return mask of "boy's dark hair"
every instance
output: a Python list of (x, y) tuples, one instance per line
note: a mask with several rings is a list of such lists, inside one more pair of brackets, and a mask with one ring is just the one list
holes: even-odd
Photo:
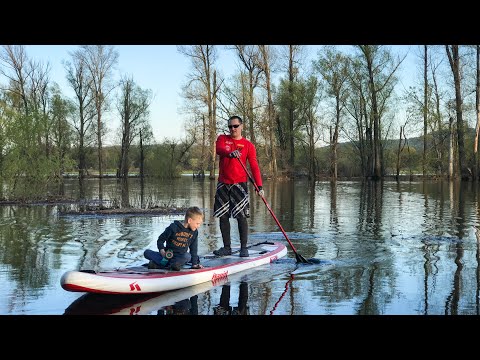
[(194, 207), (190, 207), (186, 210), (185, 217), (185, 221), (188, 221), (189, 218), (192, 218), (196, 216), (202, 216), (203, 218), (203, 213), (199, 207), (195, 206)]
[(241, 117), (237, 115), (233, 115), (235, 116), (231, 116), (228, 120), (229, 123), (231, 120), (238, 119), (240, 123), (243, 123), (243, 121)]

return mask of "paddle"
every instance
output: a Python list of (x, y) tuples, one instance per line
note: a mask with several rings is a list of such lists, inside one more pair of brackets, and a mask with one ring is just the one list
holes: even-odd
[[(263, 195), (259, 194), (273, 218), (291, 247), (295, 254), (297, 262), (310, 264), (311, 262), (298, 253), (291, 241), (289, 239), (287, 235), (282, 226), (273, 212), (271, 208)], [(251, 181), (254, 186), (258, 194), (260, 191), (252, 176), (249, 172), (246, 167), (238, 157), (237, 158), (238, 160), (245, 171), (250, 181)]]

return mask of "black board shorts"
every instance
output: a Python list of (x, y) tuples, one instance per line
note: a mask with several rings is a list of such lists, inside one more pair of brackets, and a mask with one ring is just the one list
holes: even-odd
[(215, 195), (214, 208), (214, 217), (220, 217), (228, 214), (229, 217), (238, 218), (243, 217), (250, 218), (249, 205), (249, 198), (247, 182), (232, 184), (227, 184), (220, 182), (218, 182)]

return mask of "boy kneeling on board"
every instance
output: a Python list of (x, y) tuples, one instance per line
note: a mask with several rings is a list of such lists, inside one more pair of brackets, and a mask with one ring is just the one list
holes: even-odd
[(198, 250), (198, 229), (203, 221), (203, 212), (196, 206), (187, 209), (183, 223), (180, 221), (176, 220), (170, 224), (158, 238), (157, 242), (158, 252), (148, 249), (144, 250), (144, 255), (149, 261), (148, 268), (152, 269), (169, 269), (179, 271), (185, 264), (191, 260), (192, 264), (192, 268), (196, 269), (203, 268), (199, 261)]

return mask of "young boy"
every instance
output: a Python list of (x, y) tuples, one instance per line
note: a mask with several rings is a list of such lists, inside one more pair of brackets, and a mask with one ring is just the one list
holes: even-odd
[[(144, 255), (150, 262), (148, 268), (163, 268), (178, 271), (182, 268), (182, 266), (191, 260), (192, 262), (192, 268), (196, 269), (203, 268), (199, 261), (198, 250), (198, 229), (203, 221), (203, 212), (197, 207), (191, 207), (187, 209), (183, 223), (177, 220), (170, 224), (158, 238), (157, 242), (158, 252), (148, 249), (144, 251)], [(173, 251), (173, 256), (168, 261), (166, 265), (162, 265), (161, 261), (166, 255), (166, 251)]]

